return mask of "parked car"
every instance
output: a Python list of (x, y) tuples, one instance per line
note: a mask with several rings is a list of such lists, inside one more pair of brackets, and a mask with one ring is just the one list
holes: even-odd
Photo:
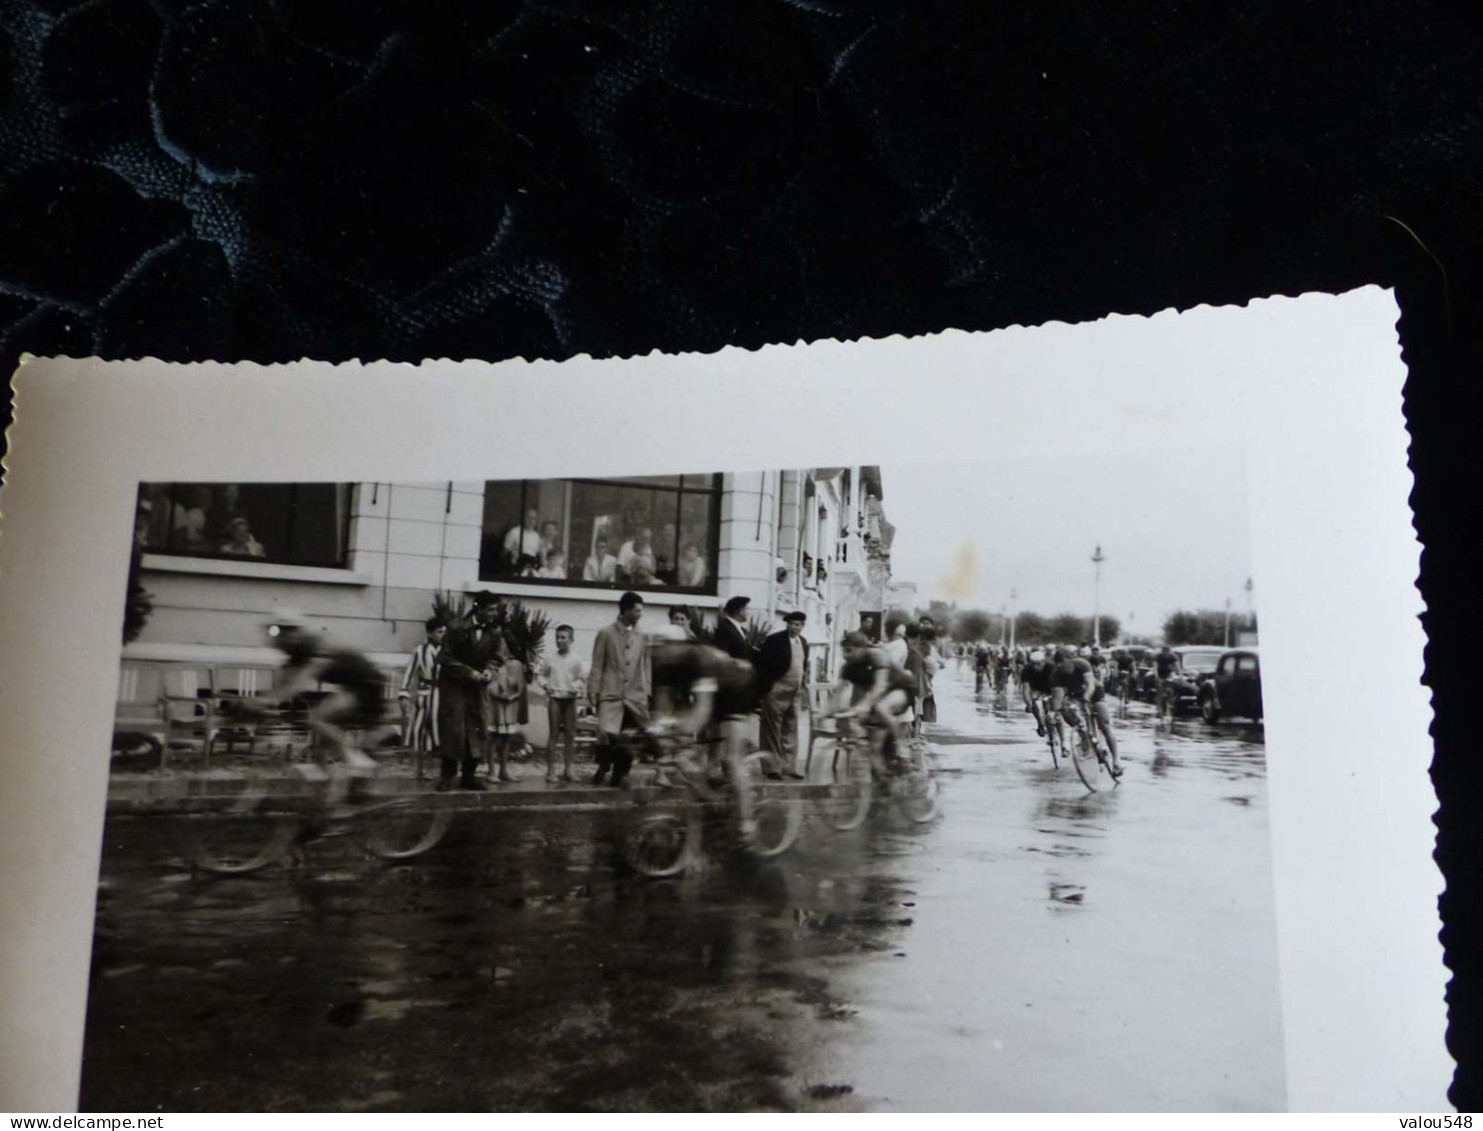
[(1187, 710), (1192, 711), (1198, 709), (1200, 702), (1199, 691), (1202, 685), (1212, 678), (1224, 649), (1218, 646), (1202, 645), (1183, 645), (1172, 648), (1180, 663), (1173, 678), (1175, 694), (1172, 710), (1177, 715)]
[(1259, 653), (1256, 646), (1225, 650), (1221, 653), (1212, 676), (1199, 687), (1199, 702), (1201, 714), (1206, 722), (1215, 723), (1224, 717), (1235, 716), (1261, 721), (1263, 717)]

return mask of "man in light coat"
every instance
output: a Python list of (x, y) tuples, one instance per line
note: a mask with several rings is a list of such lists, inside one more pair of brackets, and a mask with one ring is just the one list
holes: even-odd
[(587, 683), (587, 692), (597, 715), (599, 738), (594, 752), (598, 764), (592, 783), (601, 785), (611, 769), (611, 785), (622, 787), (631, 767), (632, 756), (619, 743), (622, 731), (648, 725), (651, 688), (651, 671), (646, 636), (637, 627), (644, 610), (643, 598), (633, 592), (627, 592), (620, 598), (618, 619), (597, 633)]

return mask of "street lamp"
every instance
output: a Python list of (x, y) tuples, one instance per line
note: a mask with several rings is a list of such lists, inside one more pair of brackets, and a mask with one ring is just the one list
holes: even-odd
[(1102, 563), (1106, 560), (1100, 545), (1097, 545), (1091, 560), (1094, 564), (1095, 570), (1094, 593), (1093, 644), (1100, 647), (1100, 579)]
[(1009, 642), (1009, 646), (1011, 650), (1015, 648), (1015, 623), (1017, 615), (1017, 591), (1012, 588), (1010, 596)]
[(1230, 648), (1230, 632), (1231, 610), (1232, 604), (1231, 600), (1228, 596), (1225, 600), (1224, 644), (1226, 648)]

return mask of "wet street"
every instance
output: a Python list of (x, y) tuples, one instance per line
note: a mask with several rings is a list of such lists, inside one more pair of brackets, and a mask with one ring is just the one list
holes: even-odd
[(1028, 715), (973, 701), (971, 671), (948, 668), (938, 678), (940, 721), (932, 736), (942, 811), (920, 826), (879, 805), (860, 828), (840, 833), (811, 813), (792, 851), (766, 862), (719, 851), (679, 879), (642, 879), (625, 866), (620, 846), (635, 817), (628, 801), (578, 810), (461, 811), (444, 841), (423, 858), (395, 865), (369, 860), (344, 836), (315, 841), (304, 864), (238, 877), (193, 876), (175, 849), (178, 817), (112, 815), (106, 829), (83, 1071), (82, 1110), (1271, 1110), (1286, 1106), (1263, 744), (1256, 728), (1179, 721), (1171, 734), (1154, 733), (1148, 706), (1118, 728), (1128, 770), (1121, 786), (1089, 794), (1068, 764), (1057, 772)]

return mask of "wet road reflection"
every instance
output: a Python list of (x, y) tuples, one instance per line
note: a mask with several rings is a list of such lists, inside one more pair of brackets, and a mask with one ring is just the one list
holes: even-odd
[(1131, 771), (1121, 787), (1088, 795), (1067, 765), (1057, 773), (1026, 717), (981, 706), (950, 677), (939, 692), (943, 724), (935, 750), (944, 813), (920, 827), (879, 806), (859, 829), (839, 833), (811, 814), (793, 851), (772, 861), (715, 853), (679, 879), (641, 879), (623, 863), (622, 844), (634, 814), (626, 808), (464, 813), (430, 855), (402, 865), (370, 861), (347, 836), (314, 842), (303, 865), (236, 877), (194, 877), (177, 854), (172, 818), (112, 817), (107, 825), (84, 1065), (83, 1110), (464, 1110), (1263, 1109), (1284, 1105), (1262, 745), (1248, 733), (1191, 722), (1163, 736), (1136, 718), (1120, 729)]

